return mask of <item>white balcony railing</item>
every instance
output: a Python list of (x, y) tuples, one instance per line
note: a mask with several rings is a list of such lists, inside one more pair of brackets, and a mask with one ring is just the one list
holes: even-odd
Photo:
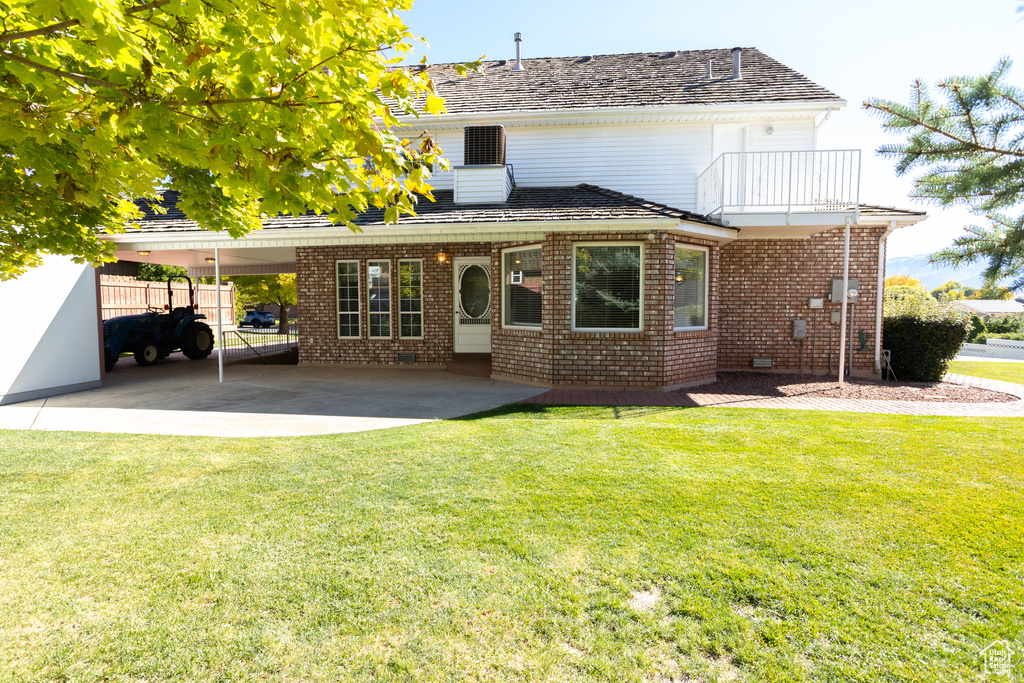
[(698, 178), (698, 212), (709, 216), (743, 212), (800, 212), (853, 210), (859, 203), (860, 171), (860, 150), (824, 150), (820, 151), (799, 151), (723, 153)]

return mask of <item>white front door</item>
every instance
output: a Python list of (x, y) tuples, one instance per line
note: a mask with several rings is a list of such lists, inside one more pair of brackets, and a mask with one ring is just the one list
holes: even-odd
[(490, 353), (491, 308), (491, 296), (490, 259), (486, 257), (453, 258), (454, 326), (454, 353)]

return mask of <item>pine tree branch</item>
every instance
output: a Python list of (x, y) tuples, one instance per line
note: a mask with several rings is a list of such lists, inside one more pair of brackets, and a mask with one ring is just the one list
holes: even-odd
[(919, 118), (906, 116), (887, 106), (868, 100), (862, 105), (866, 109), (874, 109), (890, 116), (907, 122), (917, 127), (923, 128), (951, 140), (977, 150), (997, 154), (1024, 158), (1024, 150), (1014, 151), (991, 147), (976, 143), (931, 124)]
[[(8, 32), (0, 33), (0, 43), (8, 44), (14, 41), (52, 34), (81, 24), (80, 20), (71, 20), (27, 31), (17, 32)], [(133, 7), (127, 10), (124, 10), (123, 14), (128, 15), (153, 9), (169, 4), (171, 0), (154, 0), (154, 1)]]

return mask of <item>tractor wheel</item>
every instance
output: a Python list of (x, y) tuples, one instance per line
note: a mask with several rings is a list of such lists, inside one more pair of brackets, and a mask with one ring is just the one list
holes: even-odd
[(151, 337), (148, 337), (137, 344), (134, 353), (134, 357), (137, 363), (141, 366), (148, 366), (153, 364), (160, 359), (160, 351), (158, 345)]
[(113, 353), (109, 348), (104, 348), (104, 354), (105, 372), (111, 372), (113, 368), (117, 362), (118, 356)]
[(204, 323), (194, 322), (186, 326), (182, 333), (181, 342), (181, 349), (185, 356), (193, 360), (203, 359), (209, 356), (214, 346), (214, 336), (210, 327)]

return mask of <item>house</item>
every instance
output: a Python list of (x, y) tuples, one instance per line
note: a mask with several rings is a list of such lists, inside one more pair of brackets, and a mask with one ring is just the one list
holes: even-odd
[(1024, 305), (1021, 301), (1010, 299), (1004, 300), (962, 300), (960, 303), (969, 310), (981, 317), (999, 316), (1024, 313)]
[(390, 225), (374, 210), (359, 217), (360, 234), (314, 215), (271, 217), (258, 232), (238, 241), (196, 228), (176, 207), (173, 191), (165, 197), (166, 214), (149, 213), (136, 231), (113, 236), (121, 258), (187, 266), (194, 275), (213, 275), (215, 256), (222, 274), (295, 272), (298, 285), (301, 364), (445, 366), (461, 359), (489, 360), (492, 377), (543, 386), (590, 386), (668, 389), (711, 382), (720, 370), (752, 369), (818, 374), (838, 372), (846, 229), (849, 225), (849, 335), (854, 375), (879, 375), (882, 297), (886, 238), (893, 230), (922, 221), (926, 214), (860, 203), (860, 150), (819, 150), (818, 130), (846, 101), (753, 47), (484, 62), (485, 72), (458, 77), (453, 65), (427, 65), (449, 113), (407, 121), (437, 138), (453, 168), (432, 178), (435, 201), (420, 200), (416, 213)]

